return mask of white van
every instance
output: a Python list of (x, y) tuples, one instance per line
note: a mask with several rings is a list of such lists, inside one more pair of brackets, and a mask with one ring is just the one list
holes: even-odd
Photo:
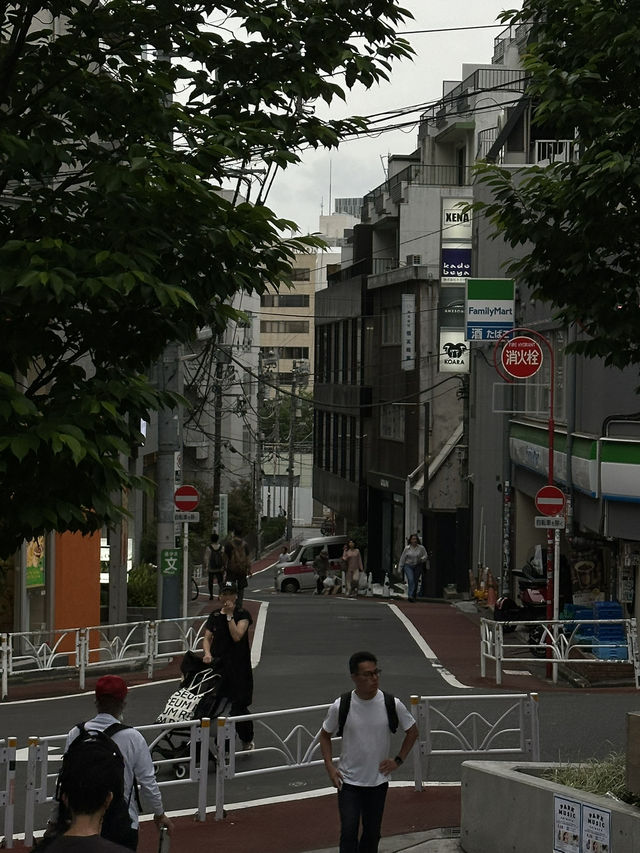
[(297, 592), (301, 590), (316, 588), (315, 570), (313, 566), (313, 561), (323, 549), (327, 549), (331, 568), (339, 573), (342, 567), (340, 562), (342, 557), (344, 547), (348, 540), (346, 536), (322, 536), (314, 538), (305, 539), (287, 555), (282, 555), (275, 567), (275, 588), (282, 592)]

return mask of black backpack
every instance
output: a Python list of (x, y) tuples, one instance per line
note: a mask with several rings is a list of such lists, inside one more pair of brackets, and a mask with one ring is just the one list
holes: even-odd
[(220, 572), (224, 569), (223, 551), (222, 547), (215, 549), (210, 546), (209, 551), (209, 557), (207, 570), (210, 572)]
[[(391, 694), (383, 691), (384, 701), (388, 719), (389, 728), (392, 733), (396, 732), (399, 724), (399, 720), (395, 703), (395, 697)], [(338, 716), (338, 729), (336, 735), (338, 737), (342, 737), (344, 727), (350, 707), (352, 694), (351, 691), (341, 695)]]
[(85, 723), (77, 723), (79, 734), (70, 744), (63, 757), (62, 766), (57, 780), (55, 797), (59, 804), (59, 822), (69, 816), (61, 796), (65, 783), (65, 774), (71, 773), (74, 756), (80, 755), (79, 750), (90, 744), (94, 756), (98, 750), (105, 756), (109, 756), (117, 766), (121, 784), (118, 791), (113, 791), (113, 798), (103, 818), (101, 833), (103, 837), (115, 843), (124, 845), (131, 840), (131, 818), (129, 812), (129, 803), (135, 790), (136, 800), (139, 804), (137, 785), (135, 778), (128, 799), (124, 797), (124, 761), (121, 751), (111, 736), (117, 732), (130, 727), (120, 723), (113, 723), (103, 731), (85, 729)]

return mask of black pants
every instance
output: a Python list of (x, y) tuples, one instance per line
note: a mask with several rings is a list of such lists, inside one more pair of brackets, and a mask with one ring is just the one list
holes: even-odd
[[(340, 845), (339, 849), (340, 853), (377, 853), (388, 783), (384, 783), (378, 786), (368, 787), (355, 786), (344, 783), (338, 793), (338, 802), (341, 824)], [(362, 821), (362, 834), (358, 840), (360, 821)]]
[[(248, 743), (254, 740), (254, 725), (252, 720), (238, 722), (236, 725), (236, 729), (238, 736), (243, 743)], [(248, 707), (243, 704), (234, 702), (231, 706), (230, 716), (239, 716), (251, 713)]]
[(208, 586), (209, 594), (212, 599), (213, 593), (214, 582), (218, 583), (218, 592), (220, 592), (222, 588), (223, 580), (223, 572), (208, 572)]

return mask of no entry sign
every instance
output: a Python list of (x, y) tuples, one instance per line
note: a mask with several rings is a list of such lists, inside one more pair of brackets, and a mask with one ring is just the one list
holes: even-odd
[(502, 365), (506, 373), (515, 378), (522, 379), (531, 378), (540, 368), (543, 361), (543, 354), (542, 349), (538, 342), (528, 336), (516, 336), (507, 342), (502, 349), (501, 358)]
[(199, 494), (196, 488), (191, 485), (182, 485), (174, 492), (174, 504), (179, 511), (184, 511), (189, 512), (195, 510), (199, 503)]
[(540, 488), (535, 497), (535, 505), (537, 509), (542, 515), (551, 516), (556, 516), (563, 512), (565, 507), (565, 497), (563, 492), (557, 487), (552, 485), (548, 485)]

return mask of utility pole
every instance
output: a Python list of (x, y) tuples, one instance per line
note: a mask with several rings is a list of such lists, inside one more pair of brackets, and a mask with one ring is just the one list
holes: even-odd
[[(158, 448), (156, 468), (157, 498), (157, 519), (158, 601), (158, 612), (161, 619), (179, 617), (180, 603), (179, 550), (176, 546), (174, 513), (175, 471), (175, 453), (181, 450), (180, 437), (180, 412), (178, 408), (169, 409), (163, 408), (158, 413)], [(181, 392), (181, 368), (179, 344), (173, 341), (165, 349), (159, 365), (159, 384), (162, 390)]]
[(260, 558), (262, 543), (261, 529), (262, 513), (262, 486), (263, 480), (262, 473), (263, 439), (261, 423), (263, 413), (265, 393), (263, 369), (264, 371), (263, 354), (259, 352), (258, 357), (257, 418), (254, 487), (254, 505), (256, 517), (256, 558)]
[(216, 363), (214, 393), (214, 421), (213, 472), (213, 502), (215, 525), (216, 531), (220, 532), (220, 504), (222, 463), (221, 459), (222, 443), (223, 386), (223, 381), (225, 366), (230, 363), (230, 353), (227, 347), (217, 344), (216, 349)]
[(295, 451), (295, 425), (298, 414), (299, 398), (297, 394), (297, 387), (306, 385), (309, 371), (308, 361), (298, 361), (293, 363), (293, 377), (290, 402), (290, 417), (288, 467), (287, 523), (286, 528), (286, 538), (290, 542), (292, 538), (293, 528), (293, 510)]
[(287, 505), (286, 526), (286, 538), (289, 543), (292, 539), (293, 523), (293, 502), (294, 480), (294, 440), (296, 413), (296, 389), (297, 385), (296, 364), (294, 362), (293, 376), (291, 389), (289, 427), (288, 456), (288, 465), (287, 469), (288, 477)]

